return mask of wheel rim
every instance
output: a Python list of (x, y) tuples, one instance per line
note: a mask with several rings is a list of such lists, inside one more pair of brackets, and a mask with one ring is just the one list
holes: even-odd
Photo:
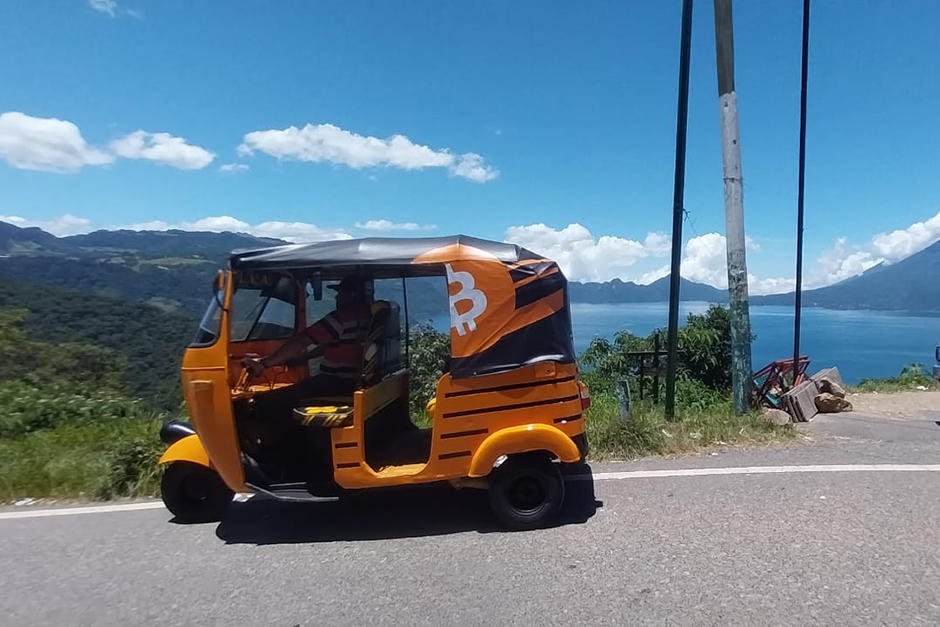
[(518, 511), (525, 513), (533, 512), (539, 509), (544, 503), (546, 499), (546, 491), (541, 481), (534, 477), (528, 476), (524, 476), (519, 478), (513, 483), (509, 492), (509, 502), (512, 507)]

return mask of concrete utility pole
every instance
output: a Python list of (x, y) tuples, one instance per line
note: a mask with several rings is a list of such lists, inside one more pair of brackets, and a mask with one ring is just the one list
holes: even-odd
[(672, 421), (675, 417), (675, 391), (678, 356), (678, 312), (679, 304), (682, 227), (684, 208), (684, 179), (685, 175), (690, 59), (692, 0), (683, 0), (682, 9), (677, 118), (674, 187), (669, 313), (667, 345), (667, 371), (665, 409), (666, 418)]
[(748, 290), (743, 217), (743, 198), (740, 145), (734, 78), (734, 63), (732, 9), (731, 0), (714, 0), (717, 68), (722, 143), (726, 224), (727, 260), (732, 348), (732, 379), (734, 411), (742, 414), (749, 409), (752, 381)]

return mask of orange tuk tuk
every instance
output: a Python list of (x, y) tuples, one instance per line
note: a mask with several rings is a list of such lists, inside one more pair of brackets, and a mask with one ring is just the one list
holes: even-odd
[[(556, 263), (518, 246), (462, 236), (435, 238), (372, 238), (283, 246), (233, 253), (214, 283), (212, 299), (182, 362), (183, 391), (191, 422), (168, 421), (160, 435), (169, 446), (159, 461), (165, 466), (161, 492), (166, 506), (181, 522), (219, 519), (235, 493), (252, 492), (290, 500), (336, 499), (348, 491), (444, 481), (454, 485), (487, 488), (494, 515), (509, 528), (522, 529), (547, 525), (560, 513), (566, 491), (560, 466), (581, 462), (587, 451), (583, 414), (590, 402), (587, 387), (580, 381), (573, 350), (566, 280)], [(409, 306), (420, 312), (434, 297), (449, 310), (450, 357), (427, 405), (430, 428), (419, 428), (409, 416)]]

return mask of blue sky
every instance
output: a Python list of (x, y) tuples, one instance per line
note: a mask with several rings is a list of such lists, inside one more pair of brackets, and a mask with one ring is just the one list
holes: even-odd
[[(499, 2), (191, 2), (131, 0), (11, 1), (0, 3), (0, 216), (19, 224), (38, 224), (60, 234), (121, 226), (229, 228), (296, 239), (373, 235), (464, 234), (515, 241), (558, 258), (572, 278), (653, 280), (667, 264), (671, 208), (680, 2), (511, 3)], [(895, 261), (940, 238), (940, 51), (934, 31), (940, 15), (938, 2), (842, 2), (816, 0), (813, 5), (806, 200), (807, 281), (814, 286), (845, 278), (881, 260)], [(736, 67), (752, 292), (778, 291), (790, 286), (793, 277), (801, 1), (735, 3)], [(694, 13), (683, 273), (696, 280), (724, 286), (724, 215), (711, 2), (698, 0)]]

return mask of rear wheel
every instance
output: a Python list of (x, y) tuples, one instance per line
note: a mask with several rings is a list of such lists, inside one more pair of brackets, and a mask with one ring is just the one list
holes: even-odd
[(509, 528), (519, 530), (533, 529), (546, 526), (557, 518), (562, 508), (565, 493), (564, 482), (559, 466), (545, 456), (538, 454), (527, 454), (511, 457), (493, 471), (489, 489), (490, 504), (494, 514), (499, 521)]
[(234, 495), (218, 474), (211, 469), (191, 462), (172, 462), (164, 471), (161, 486), (161, 493), (164, 504), (178, 522), (185, 523), (210, 522), (220, 520)]

